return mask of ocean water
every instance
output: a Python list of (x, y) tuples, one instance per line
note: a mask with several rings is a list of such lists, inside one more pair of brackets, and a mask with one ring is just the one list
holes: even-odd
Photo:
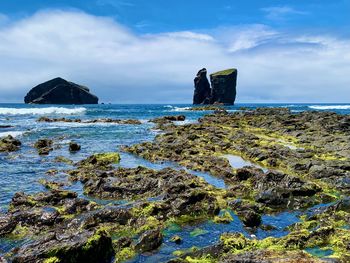
[[(69, 165), (54, 162), (55, 157), (62, 156), (78, 161), (92, 154), (102, 152), (119, 151), (119, 147), (123, 145), (129, 145), (152, 140), (160, 132), (153, 129), (153, 124), (148, 122), (150, 119), (166, 115), (177, 115), (181, 114), (186, 116), (186, 123), (196, 122), (198, 118), (210, 112), (207, 111), (189, 111), (185, 110), (192, 105), (94, 105), (72, 106), (7, 104), (0, 104), (0, 125), (10, 125), (14, 127), (4, 129), (0, 127), (0, 137), (11, 135), (20, 139), (22, 143), (21, 149), (17, 152), (8, 154), (0, 153), (0, 212), (6, 212), (12, 197), (16, 192), (22, 191), (28, 193), (33, 193), (46, 190), (38, 181), (42, 178), (51, 179), (45, 174), (48, 169), (68, 169)], [(234, 230), (243, 232), (248, 236), (237, 217), (234, 222), (227, 226), (216, 226), (209, 222), (202, 223), (200, 227), (206, 230), (209, 234), (194, 238), (189, 235), (194, 227), (180, 230), (178, 234), (184, 236), (188, 241), (180, 248), (209, 245), (218, 240), (220, 233)], [(322, 111), (333, 111), (340, 114), (350, 114), (350, 104), (239, 104), (227, 108), (230, 112), (238, 111), (240, 107), (254, 108), (259, 107), (288, 107), (294, 112), (313, 110)], [(131, 119), (137, 119), (141, 121), (142, 125), (128, 125), (101, 123), (90, 124), (74, 123), (43, 123), (35, 121), (41, 116), (54, 117), (78, 118), (84, 120), (100, 118)], [(290, 214), (281, 213), (280, 215), (266, 216), (262, 219), (270, 224), (275, 224), (277, 230), (270, 233), (262, 231), (254, 234), (261, 238), (271, 235), (278, 236), (286, 234), (285, 227), (285, 222), (294, 223), (298, 221), (295, 214)], [(121, 153), (121, 161), (120, 166), (127, 167), (134, 167), (141, 165), (156, 169), (161, 169), (168, 166), (181, 169), (178, 165), (171, 163), (152, 163), (127, 153)], [(153, 255), (141, 256), (133, 260), (133, 262), (152, 262), (165, 260), (170, 258), (172, 253), (175, 249), (170, 242), (166, 239), (159, 252)], [(50, 138), (54, 140), (55, 149), (48, 156), (40, 157), (32, 146), (39, 138)], [(188, 171), (204, 178), (207, 182), (219, 188), (226, 188), (224, 181), (208, 174)], [(16, 244), (0, 238), (0, 254), (7, 252)], [(73, 154), (68, 152), (68, 145), (70, 141), (75, 141), (82, 146), (82, 151)], [(81, 184), (77, 183), (66, 187), (77, 192), (84, 198)], [(58, 175), (61, 181), (67, 181), (66, 175), (62, 173)], [(102, 203), (106, 201), (94, 200)]]

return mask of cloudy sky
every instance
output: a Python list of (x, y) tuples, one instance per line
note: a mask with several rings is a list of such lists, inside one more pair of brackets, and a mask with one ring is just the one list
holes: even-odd
[(35, 85), (58, 76), (89, 87), (103, 102), (122, 103), (191, 103), (193, 90), (193, 79), (198, 70), (205, 66), (211, 72), (236, 66), (239, 72), (237, 102), (350, 102), (350, 0), (288, 0), (284, 1), (276, 0), (179, 0), (175, 1), (151, 0), (0, 0), (0, 102), (22, 102), (24, 94)]

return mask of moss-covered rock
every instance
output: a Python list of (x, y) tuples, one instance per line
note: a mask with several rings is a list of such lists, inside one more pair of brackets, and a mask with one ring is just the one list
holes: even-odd
[(18, 139), (16, 139), (10, 135), (6, 136), (8, 137), (0, 138), (0, 152), (12, 152), (17, 151), (20, 149), (21, 143)]

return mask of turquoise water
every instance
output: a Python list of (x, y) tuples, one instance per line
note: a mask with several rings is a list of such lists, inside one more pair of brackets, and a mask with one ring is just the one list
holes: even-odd
[[(65, 106), (50, 105), (38, 106), (18, 104), (0, 104), (0, 125), (12, 125), (12, 128), (0, 129), (0, 137), (11, 134), (21, 140), (23, 145), (18, 152), (7, 154), (0, 154), (0, 212), (6, 212), (9, 203), (14, 193), (21, 191), (32, 193), (46, 190), (38, 181), (42, 178), (51, 179), (45, 174), (48, 169), (69, 169), (69, 165), (54, 162), (56, 156), (64, 156), (74, 161), (78, 161), (94, 153), (103, 152), (118, 151), (120, 146), (133, 144), (151, 140), (160, 132), (153, 129), (153, 124), (148, 122), (150, 119), (166, 115), (186, 115), (186, 123), (194, 122), (208, 112), (200, 112), (186, 111), (186, 108), (192, 105), (99, 105)], [(201, 247), (215, 243), (222, 232), (238, 231), (249, 235), (253, 234), (258, 238), (263, 238), (267, 236), (281, 236), (287, 234), (286, 227), (298, 221), (297, 214), (289, 213), (284, 213), (274, 216), (263, 216), (263, 223), (275, 226), (275, 230), (267, 231), (259, 230), (254, 233), (248, 233), (243, 227), (239, 219), (234, 215), (235, 220), (231, 224), (225, 225), (218, 225), (208, 221), (198, 226), (188, 227), (176, 234), (183, 236), (186, 240), (180, 247), (171, 243), (167, 237), (158, 254), (150, 256), (141, 256), (133, 262), (144, 262), (158, 258), (167, 259), (171, 257), (171, 252), (177, 249), (184, 249), (193, 246)], [(350, 105), (340, 104), (238, 104), (227, 109), (230, 111), (237, 111), (241, 107), (255, 108), (260, 107), (287, 107), (296, 112), (308, 110), (331, 110), (341, 114), (350, 114)], [(43, 116), (88, 119), (102, 118), (131, 119), (137, 119), (142, 121), (141, 125), (100, 124), (62, 123), (37, 123), (37, 119)], [(161, 169), (168, 166), (178, 169), (183, 168), (173, 163), (152, 163), (127, 153), (121, 153), (122, 159), (120, 165), (124, 167), (134, 167), (141, 165), (156, 169)], [(54, 139), (55, 149), (49, 156), (40, 157), (32, 146), (40, 138), (50, 138)], [(209, 183), (219, 188), (226, 188), (225, 182), (208, 174), (188, 171), (203, 178)], [(68, 143), (73, 140), (82, 145), (82, 150), (74, 155), (68, 152)], [(8, 240), (0, 239), (0, 255), (15, 244), (10, 245)], [(77, 192), (80, 196), (84, 197), (81, 184), (77, 183), (66, 187)], [(190, 237), (190, 233), (195, 228), (200, 228), (209, 232), (197, 237)], [(59, 180), (67, 181), (66, 174), (59, 174)], [(105, 200), (94, 200), (100, 203), (121, 203)]]

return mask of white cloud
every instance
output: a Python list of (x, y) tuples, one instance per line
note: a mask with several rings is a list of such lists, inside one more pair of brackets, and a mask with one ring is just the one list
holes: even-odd
[(216, 37), (221, 40), (219, 41), (226, 45), (228, 51), (233, 52), (240, 51), (253, 48), (263, 44), (268, 41), (278, 38), (279, 34), (278, 32), (264, 25), (256, 24), (257, 25), (252, 25), (229, 27), (225, 27), (217, 29), (214, 33)]
[(275, 7), (270, 7), (262, 8), (261, 10), (266, 13), (266, 18), (270, 19), (271, 20), (281, 20), (286, 19), (287, 16), (294, 15), (304, 15), (308, 14), (307, 12), (294, 9), (294, 8), (287, 6), (273, 6)]
[(136, 35), (128, 29), (110, 19), (77, 12), (43, 11), (23, 20), (11, 23), (0, 29), (0, 87), (1, 101), (21, 101), (26, 92), (34, 85), (54, 77), (59, 76), (90, 87), (92, 91), (100, 97), (102, 102), (129, 103), (170, 103), (191, 102), (193, 87), (193, 77), (200, 68), (207, 67), (210, 72), (231, 67), (237, 67), (239, 71), (238, 92), (238, 101), (308, 102), (337, 101), (347, 101), (350, 96), (350, 80), (347, 76), (350, 71), (350, 40), (337, 38), (333, 36), (286, 34), (262, 25), (256, 25), (217, 29), (209, 33), (185, 31), (181, 32), (166, 32), (159, 34)]

